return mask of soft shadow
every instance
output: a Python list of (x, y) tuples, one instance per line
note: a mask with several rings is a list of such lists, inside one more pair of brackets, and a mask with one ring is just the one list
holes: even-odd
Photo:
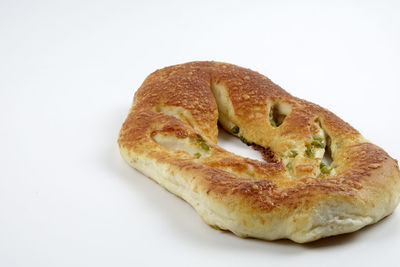
[(376, 228), (384, 227), (385, 224), (387, 224), (390, 216), (387, 216), (378, 222), (374, 224), (365, 226), (365, 227), (355, 232), (343, 234), (335, 236), (325, 238), (312, 242), (304, 244), (303, 245), (311, 249), (315, 249), (343, 245), (347, 243), (353, 242), (357, 240), (363, 236), (366, 236), (368, 232), (372, 232), (372, 231), (376, 230)]

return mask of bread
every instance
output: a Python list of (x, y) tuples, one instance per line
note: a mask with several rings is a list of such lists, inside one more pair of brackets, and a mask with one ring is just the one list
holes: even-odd
[[(329, 111), (317, 105), (292, 96), (266, 77), (256, 72), (230, 64), (215, 62), (191, 62), (158, 70), (148, 76), (136, 93), (132, 106), (120, 132), (118, 141), (122, 157), (132, 166), (193, 206), (206, 223), (221, 229), (228, 230), (241, 237), (253, 237), (268, 240), (287, 238), (299, 243), (312, 241), (325, 237), (355, 231), (392, 213), (399, 202), (400, 192), (400, 177), (398, 163), (382, 149), (366, 140), (358, 131)], [(266, 160), (261, 162), (236, 155), (217, 146), (218, 122), (226, 130), (261, 152)]]

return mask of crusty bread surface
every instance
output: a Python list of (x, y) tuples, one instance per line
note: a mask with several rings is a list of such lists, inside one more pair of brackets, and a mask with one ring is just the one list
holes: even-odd
[[(398, 163), (381, 148), (366, 140), (358, 131), (329, 111), (317, 105), (292, 96), (266, 77), (256, 72), (230, 64), (217, 62), (191, 62), (158, 70), (148, 76), (136, 93), (129, 113), (120, 131), (118, 142), (122, 156), (127, 163), (192, 205), (206, 223), (221, 229), (228, 230), (241, 237), (252, 237), (269, 240), (287, 238), (300, 243), (312, 241), (325, 237), (355, 231), (392, 213), (400, 199), (400, 177)], [(218, 123), (226, 130), (261, 152), (266, 160), (258, 161), (239, 156), (225, 150), (217, 145)]]

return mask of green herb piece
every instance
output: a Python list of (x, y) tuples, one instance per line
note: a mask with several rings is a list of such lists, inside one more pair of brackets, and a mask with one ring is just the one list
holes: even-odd
[(290, 163), (286, 164), (286, 168), (289, 170), (292, 170), (293, 169), (292, 162), (288, 162)]
[(213, 225), (213, 226), (216, 230), (220, 230), (220, 227), (217, 225)]
[(240, 129), (239, 128), (238, 126), (234, 126), (231, 130), (232, 133), (234, 134), (238, 134)]
[(323, 138), (319, 136), (313, 136), (313, 140), (314, 140), (322, 142), (323, 140)]
[(197, 134), (195, 136), (195, 140), (198, 142), (204, 142), (204, 140), (201, 135)]
[(331, 168), (325, 164), (321, 162), (320, 165), (320, 167), (321, 173), (325, 174), (329, 174), (331, 172), (332, 168)]
[(206, 151), (210, 151), (208, 150), (210, 149), (208, 144), (205, 142), (201, 142), (200, 145), (201, 148)]
[(313, 137), (313, 141), (310, 143), (314, 146), (318, 148), (325, 148), (326, 145), (324, 141), (321, 137), (315, 136)]
[(243, 143), (248, 144), (247, 139), (242, 136), (240, 136), (240, 139)]
[(208, 151), (210, 150), (210, 148), (206, 141), (200, 136), (202, 135), (196, 134), (195, 139), (203, 150)]
[(324, 148), (325, 146), (326, 145), (322, 142), (316, 141), (312, 141), (312, 143), (311, 144), (316, 147), (319, 148)]
[(269, 119), (270, 123), (273, 127), (277, 127), (277, 125), (274, 119), (272, 111), (272, 109), (269, 114)]
[(201, 156), (201, 154), (197, 152), (198, 153), (196, 153), (193, 155), (197, 158), (200, 158)]
[(312, 149), (311, 145), (309, 144), (307, 144), (306, 147), (305, 153), (308, 158), (314, 158), (315, 154), (315, 153)]
[(290, 158), (294, 158), (298, 155), (297, 151), (293, 150), (292, 150), (289, 155)]

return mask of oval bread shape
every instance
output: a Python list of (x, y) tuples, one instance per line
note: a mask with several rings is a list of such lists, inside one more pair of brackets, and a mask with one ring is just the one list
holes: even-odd
[[(266, 77), (256, 72), (230, 64), (215, 62), (191, 62), (158, 70), (148, 76), (136, 93), (129, 113), (120, 131), (118, 142), (121, 154), (127, 163), (192, 205), (206, 223), (217, 228), (228, 230), (241, 237), (253, 237), (268, 240), (287, 238), (299, 243), (313, 241), (324, 237), (351, 232), (378, 221), (393, 212), (399, 202), (400, 192), (400, 177), (398, 163), (382, 149), (366, 140), (358, 131), (329, 111), (315, 104), (292, 96)], [(218, 121), (223, 128), (263, 154), (265, 161), (258, 161), (239, 156), (225, 150), (217, 145)]]

